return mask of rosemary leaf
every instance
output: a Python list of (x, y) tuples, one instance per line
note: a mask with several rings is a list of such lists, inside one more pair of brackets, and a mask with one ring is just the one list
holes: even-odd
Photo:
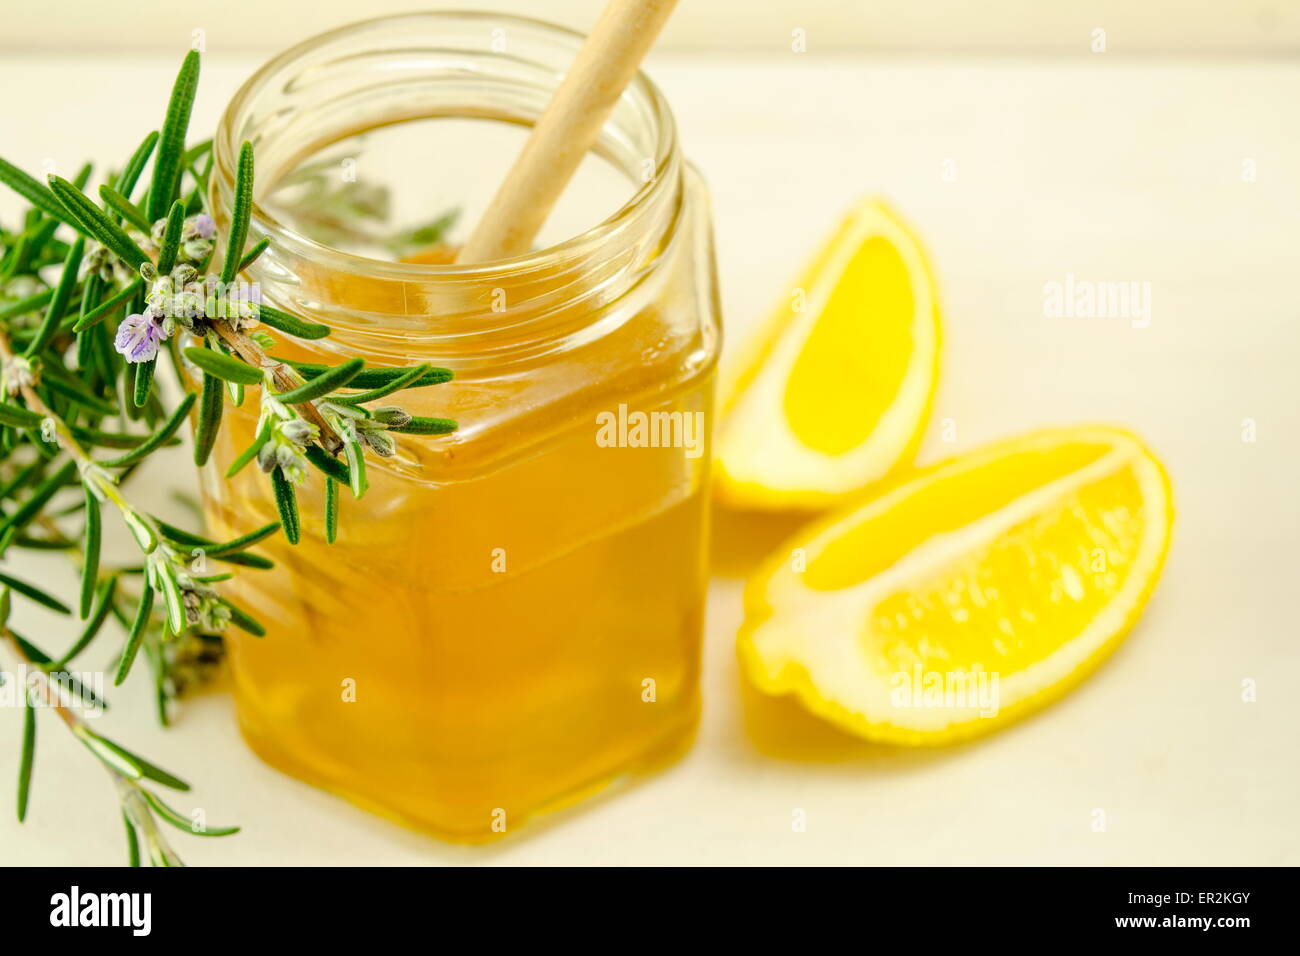
[[(83, 684), (75, 674), (64, 672), (56, 676), (61, 678), (68, 690), (74, 693), (81, 702), (104, 710), (108, 710), (108, 703)], [(38, 667), (47, 671), (52, 663), (51, 657), (31, 642), (10, 629), (10, 633), (18, 643), (24, 655)]]
[(154, 221), (163, 218), (176, 196), (181, 176), (186, 137), (200, 72), (200, 58), (197, 50), (190, 50), (184, 60), (174, 85), (160, 134), (146, 209), (147, 216)]
[(269, 570), (275, 566), (272, 560), (261, 555), (239, 552), (234, 552), (213, 559), (238, 566), (261, 570)]
[(170, 563), (163, 562), (155, 565), (155, 585), (162, 593), (167, 613), (167, 622), (173, 635), (180, 635), (183, 631), (187, 621), (184, 604), (184, 596), (174, 569)]
[(87, 198), (74, 185), (59, 177), (53, 175), (50, 179), (50, 189), (64, 206), (73, 224), (88, 236), (97, 240), (131, 267), (137, 268), (149, 259), (140, 248), (111, 217)]
[(283, 473), (282, 468), (276, 467), (271, 472), (272, 486), (277, 507), (286, 538), (290, 544), (298, 545), (300, 534), (298, 506), (293, 486)]
[[(356, 375), (349, 383), (351, 387), (368, 389), (383, 386), (407, 373), (408, 369), (404, 368), (367, 368)], [(443, 383), (452, 380), (453, 374), (450, 369), (433, 367), (421, 378), (405, 387), (410, 388), (424, 387)], [(291, 366), (309, 381), (328, 371), (330, 366), (312, 363), (303, 363), (290, 360), (280, 360)]]
[(286, 404), (297, 404), (321, 398), (333, 391), (344, 386), (358, 375), (364, 366), (364, 359), (356, 357), (323, 372), (298, 387), (276, 395), (277, 399)]
[(86, 746), (107, 765), (133, 779), (145, 778), (181, 791), (187, 791), (191, 788), (182, 780), (123, 747), (82, 725), (74, 731)]
[(46, 256), (47, 248), (50, 255), (57, 258), (60, 254), (66, 254), (66, 248), (60, 249), (61, 243), (54, 241), (54, 236), (61, 223), (56, 219), (49, 217), (43, 217), (36, 227), (27, 232), (27, 242), (22, 255), (15, 261), (15, 271), (38, 267)]
[[(109, 286), (97, 272), (91, 272), (86, 278), (77, 312), (77, 317), (72, 324), (74, 333), (79, 324), (96, 308), (106, 295)], [(134, 282), (142, 282), (139, 278)], [(68, 373), (73, 374), (70, 368)], [(76, 371), (80, 371), (79, 365)]]
[(0, 401), (0, 425), (5, 425), (14, 428), (39, 428), (42, 421), (41, 416), (24, 408)]
[(183, 350), (185, 357), (209, 376), (242, 385), (257, 385), (262, 383), (263, 377), (261, 371), (240, 360), (225, 354), (215, 349), (204, 347), (188, 347)]
[(112, 338), (109, 331), (101, 325), (89, 330), (88, 336), (91, 347), (91, 361), (99, 374), (105, 382), (112, 382), (116, 380), (120, 363), (112, 344)]
[(115, 189), (106, 184), (101, 184), (98, 191), (103, 202), (115, 212), (145, 235), (149, 235), (152, 227), (145, 215), (128, 199)]
[(368, 487), (365, 464), (362, 448), (357, 441), (348, 441), (345, 446), (345, 451), (348, 463), (349, 476), (349, 485), (354, 497), (358, 499), (363, 496)]
[(132, 386), (132, 402), (135, 407), (142, 408), (148, 404), (156, 367), (156, 358), (144, 362), (134, 363), (134, 376)]
[(123, 168), (117, 180), (116, 189), (123, 196), (128, 198), (134, 190), (141, 174), (152, 153), (159, 138), (158, 131), (151, 131), (144, 139)]
[[(209, 148), (206, 152), (205, 162), (201, 172), (191, 167), (190, 170), (195, 180), (194, 184), (186, 201), (186, 215), (192, 215), (196, 214), (205, 208), (205, 195), (209, 184), (214, 161), (214, 152)], [(203, 271), (207, 271), (213, 254), (211, 251), (203, 264)]]
[(232, 602), (225, 599), (219, 599), (224, 606), (230, 611), (232, 623), (252, 636), (260, 638), (265, 636), (265, 628), (256, 620)]
[(78, 333), (101, 322), (115, 309), (132, 296), (144, 288), (144, 279), (137, 279), (81, 317), (73, 327), (73, 332)]
[[(76, 471), (76, 463), (69, 460), (54, 474), (41, 483), (27, 500), (13, 514), (0, 523), (0, 536), (11, 529), (20, 530), (33, 520), (49, 501), (66, 483)], [(56, 608), (62, 608), (66, 614), (67, 609), (59, 602), (55, 602)]]
[(117, 583), (117, 576), (113, 575), (107, 578), (100, 586), (97, 593), (94, 610), (77, 641), (59, 658), (50, 665), (51, 670), (61, 671), (94, 640), (109, 615)]
[(51, 191), (21, 169), (0, 158), (0, 180), (41, 211), (59, 221), (70, 222), (68, 213)]
[(310, 340), (315, 340), (327, 337), (330, 333), (330, 328), (322, 324), (309, 322), (300, 319), (290, 314), (266, 305), (260, 305), (258, 314), (261, 322), (284, 333), (300, 338)]
[(206, 552), (208, 557), (218, 558), (241, 551), (265, 539), (275, 533), (280, 527), (280, 523), (273, 521), (253, 531), (223, 543), (211, 546)]
[(18, 490), (30, 483), (31, 479), (38, 477), (43, 473), (45, 463), (43, 459), (38, 459), (19, 471), (10, 481), (0, 487), (0, 500), (7, 500)]
[(137, 611), (130, 628), (125, 646), (122, 653), (114, 679), (115, 686), (120, 686), (125, 680), (135, 659), (149, 622), (154, 602), (154, 590), (146, 578)]
[(28, 698), (28, 690), (20, 687), (23, 711), (23, 726), (22, 747), (19, 766), (17, 804), (17, 816), (20, 823), (25, 820), (29, 799), (33, 768), (36, 730), (35, 719), (35, 710)]
[(195, 160), (204, 155), (211, 152), (213, 145), (213, 138), (208, 138), (187, 149), (183, 156), (183, 166), (188, 169), (192, 169)]
[(79, 547), (79, 542), (69, 538), (38, 538), (23, 534), (13, 537), (13, 544), (18, 547), (36, 550), (67, 550)]
[(358, 405), (378, 399), (412, 386), (414, 382), (424, 377), (433, 368), (427, 363), (423, 363), (409, 369), (385, 385), (380, 386), (371, 390), (351, 395), (332, 397), (330, 401), (341, 404)]
[(434, 220), (403, 234), (391, 238), (385, 244), (389, 250), (399, 257), (405, 256), (412, 250), (425, 249), (437, 245), (443, 241), (459, 218), (460, 208), (454, 208)]
[(28, 250), (31, 239), (30, 235), (24, 231), (18, 238), (14, 247), (8, 250), (0, 264), (0, 281), (4, 281), (26, 269), (29, 259)]
[(40, 354), (53, 339), (57, 331), (59, 322), (71, 298), (78, 279), (78, 273), (83, 256), (85, 244), (85, 238), (78, 236), (69, 250), (64, 262), (64, 267), (49, 304), (46, 317), (37, 333), (24, 352), (25, 357), (32, 358)]
[(133, 867), (139, 867), (141, 863), (138, 835), (135, 827), (124, 811), (122, 817), (126, 832), (128, 851), (128, 866)]
[[(120, 432), (107, 432), (102, 430), (69, 424), (68, 428), (72, 435), (80, 441), (91, 446), (119, 449), (133, 449), (147, 441), (152, 436), (131, 434)], [(175, 444), (175, 439), (165, 444)]]
[(246, 252), (239, 264), (239, 271), (243, 271), (253, 264), (269, 247), (270, 241), (268, 237), (263, 237)]
[(157, 538), (152, 528), (133, 511), (123, 512), (123, 519), (136, 541), (141, 551), (145, 554), (151, 554), (157, 547)]
[(234, 578), (234, 572), (222, 572), (220, 573), (192, 576), (195, 581), (206, 584), (218, 583), (230, 580)]
[(123, 467), (141, 461), (155, 450), (170, 441), (195, 403), (196, 397), (194, 393), (189, 392), (159, 429), (151, 436), (132, 450), (119, 457), (99, 462), (103, 467)]
[(414, 416), (406, 424), (399, 426), (391, 426), (388, 430), (394, 432), (424, 435), (434, 435), (445, 434), (455, 431), (458, 426), (457, 421), (449, 419), (418, 416)]
[(307, 460), (329, 477), (343, 484), (350, 484), (350, 472), (346, 465), (330, 455), (317, 445), (313, 444), (306, 449), (305, 456)]
[(213, 837), (229, 835), (239, 832), (239, 826), (234, 827), (195, 829), (190, 821), (166, 804), (152, 792), (142, 788), (140, 791), (153, 809), (164, 821), (181, 830), (192, 835)]
[(15, 592), (23, 595), (29, 599), (61, 614), (70, 614), (71, 610), (66, 604), (37, 587), (15, 578), (0, 571), (0, 582), (6, 585)]
[[(47, 460), (51, 461), (58, 457), (58, 447), (52, 443), (41, 440), (39, 444), (35, 445), (36, 453)], [(40, 434), (34, 429), (28, 430), (28, 436), (33, 443), (37, 441)], [(0, 531), (0, 534), (4, 534), (4, 531)]]
[(203, 377), (202, 391), (197, 420), (194, 433), (194, 464), (201, 466), (205, 464), (211, 454), (220, 426), (224, 404), (224, 394), (221, 380), (216, 376), (205, 373)]
[[(116, 406), (91, 394), (75, 380), (69, 381), (59, 378), (52, 374), (44, 374), (41, 386), (58, 393), (72, 402), (100, 415), (116, 415), (118, 410)], [(45, 372), (58, 367), (52, 364), (45, 368)]]
[(90, 612), (94, 596), (99, 567), (102, 538), (102, 519), (99, 501), (88, 484), (84, 489), (85, 503), (84, 513), (85, 517), (82, 575), (79, 610), (79, 618), (86, 619)]
[(153, 519), (163, 537), (172, 542), (188, 547), (200, 547), (205, 549), (218, 546), (216, 542), (173, 525), (155, 516)]
[[(7, 243), (0, 260), (0, 281), (6, 281), (12, 276), (19, 274), (27, 269), (26, 261), (26, 250), (30, 240), (26, 232), (21, 232), (13, 241), (12, 246)], [(34, 214), (29, 212), (29, 216)]]
[(254, 164), (252, 143), (244, 142), (241, 147), (235, 178), (235, 188), (228, 239), (220, 280), (223, 286), (233, 282), (236, 277), (242, 257), (247, 236), (253, 198)]
[[(260, 569), (271, 569), (275, 564), (269, 559), (259, 555), (226, 550), (231, 541), (223, 545), (205, 537), (187, 531), (155, 517), (153, 519), (159, 530), (167, 540), (187, 548), (199, 548), (215, 560), (231, 564)], [(222, 553), (213, 555), (213, 551)]]
[(271, 438), (272, 430), (272, 423), (268, 418), (262, 425), (253, 441), (231, 464), (224, 475), (228, 479), (232, 478), (250, 462), (255, 459), (262, 446)]
[(185, 217), (185, 207), (181, 201), (177, 200), (172, 206), (167, 216), (164, 231), (162, 236), (157, 264), (158, 274), (169, 275), (175, 265), (180, 246), (182, 229)]
[(339, 483), (332, 478), (326, 476), (325, 481), (325, 535), (327, 543), (332, 544), (336, 541), (338, 527), (339, 505)]
[(54, 293), (54, 289), (48, 289), (31, 295), (0, 309), (0, 321), (6, 321), (19, 316), (25, 315), (45, 306), (50, 300)]
[(160, 727), (165, 728), (170, 726), (167, 705), (166, 668), (164, 653), (162, 649), (164, 634), (155, 635), (146, 633), (145, 646), (146, 656), (150, 661), (152, 673), (153, 693), (157, 718)]

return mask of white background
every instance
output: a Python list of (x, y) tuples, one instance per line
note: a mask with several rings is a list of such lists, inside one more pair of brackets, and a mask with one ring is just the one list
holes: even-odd
[[(179, 807), (204, 806), (211, 824), (240, 823), (245, 832), (222, 840), (175, 839), (190, 863), (1137, 863), (1300, 863), (1296, 589), (1300, 510), (1300, 298), (1300, 189), (1297, 126), (1300, 68), (1269, 53), (1295, 48), (1294, 4), (1213, 4), (1168, 16), (1173, 4), (1083, 4), (1024, 23), (1030, 3), (993, 3), (953, 24), (944, 4), (751, 4), (683, 1), (669, 44), (649, 68), (676, 108), (685, 147), (712, 185), (727, 334), (737, 340), (792, 283), (797, 266), (846, 207), (863, 193), (886, 195), (927, 241), (941, 282), (946, 336), (941, 387), (924, 461), (1041, 424), (1098, 420), (1125, 423), (1143, 435), (1170, 466), (1179, 514), (1167, 573), (1144, 620), (1102, 671), (1048, 711), (974, 745), (934, 752), (874, 748), (835, 734), (791, 708), (757, 707), (742, 690), (731, 648), (740, 613), (736, 523), (718, 524), (719, 571), (708, 616), (704, 720), (697, 747), (677, 766), (630, 789), (555, 816), (490, 849), (455, 848), (403, 830), (268, 769), (241, 745), (225, 694), (187, 702), (170, 732), (155, 728), (142, 683), (118, 691), (99, 728), (195, 783)], [(122, 157), (162, 115), (166, 87), (195, 24), (210, 31), (194, 130), (211, 130), (226, 99), (263, 57), (234, 50), (234, 41), (280, 44), (361, 14), (353, 4), (325, 2), (307, 19), (298, 4), (228, 3), (219, 18), (213, 5), (49, 3), (7, 10), (0, 46), (39, 48), (0, 59), (0, 154), (35, 172), (47, 157), (69, 170), (87, 154)], [(52, 717), (41, 722), (30, 818), (22, 827), (0, 806), (0, 860), (6, 863), (119, 863), (124, 854), (111, 784)], [(1046, 319), (1042, 286), (1072, 273), (1079, 279), (1151, 281), (1154, 317), (1146, 329), (1115, 319)], [(12, 552), (4, 567), (71, 595), (74, 577), (61, 563)], [(22, 607), (17, 625), (57, 649), (74, 633), (64, 620)], [(20, 716), (0, 710), (0, 773), (16, 768)], [(1089, 29), (1132, 5), (1147, 11), (1108, 31), (1108, 53), (1088, 54)], [(157, 489), (185, 478), (184, 456), (144, 477)], [(563, 20), (581, 26), (594, 3), (554, 3)], [(808, 22), (809, 52), (789, 51), (790, 30)], [(1258, 702), (1241, 702), (1244, 679), (1258, 682)], [(956, 423), (956, 443), (938, 440), (942, 419)], [(1243, 419), (1257, 422), (1258, 441), (1242, 442)], [(807, 812), (807, 833), (791, 832), (794, 810)], [(1093, 831), (1094, 810), (1105, 810), (1106, 832)], [(240, 9), (264, 11), (230, 28)], [(1140, 50), (1199, 50), (1175, 58)]]
[[(767, 52), (786, 45), (792, 29), (803, 28), (817, 49), (857, 52), (964, 52), (1077, 54), (1087, 52), (1090, 30), (1105, 27), (1114, 47), (1131, 53), (1204, 52), (1252, 55), (1265, 51), (1294, 52), (1300, 48), (1300, 6), (1293, 0), (1060, 0), (802, 0), (681, 0), (658, 46), (662, 50)], [(365, 18), (432, 8), (499, 11), (541, 18), (586, 31), (604, 6), (603, 0), (457, 0), (439, 5), (406, 0), (191, 0), (185, 2), (77, 0), (44, 0), (38, 3), (6, 3), (0, 49), (93, 52), (168, 51), (194, 28), (204, 28), (213, 49), (271, 53), (305, 38), (304, 30), (317, 32)]]

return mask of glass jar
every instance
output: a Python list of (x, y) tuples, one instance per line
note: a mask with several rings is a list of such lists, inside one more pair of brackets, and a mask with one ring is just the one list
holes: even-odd
[[(681, 157), (663, 95), (642, 75), (624, 93), (603, 132), (593, 161), (615, 171), (629, 199), (590, 228), (519, 258), (467, 266), (380, 260), (316, 241), (267, 199), (327, 150), (345, 142), (358, 154), (339, 163), (340, 177), (365, 184), (368, 169), (402, 205), (426, 201), (430, 181), (486, 202), (515, 155), (463, 155), (454, 136), (423, 156), (415, 123), (437, 120), (524, 132), (541, 112), (581, 43), (579, 35), (536, 21), (493, 15), (426, 13), (365, 22), (311, 39), (272, 60), (246, 83), (229, 106), (216, 136), (211, 206), (220, 228), (227, 224), (238, 148), (245, 139), (256, 144), (258, 195), (249, 241), (268, 235), (273, 244), (248, 272), (269, 304), (335, 329), (329, 338), (308, 343), (277, 334), (276, 356), (332, 364), (358, 354), (377, 367), (428, 362), (454, 370), (454, 380), (388, 398), (413, 414), (456, 418), (459, 430), (444, 437), (399, 436), (397, 456), (368, 463), (369, 491), (356, 501), (343, 489), (337, 544), (324, 542), (322, 475), (314, 472), (299, 490), (303, 539), (295, 548), (276, 535), (260, 548), (277, 566), (236, 575), (229, 594), (268, 626), (265, 639), (231, 631), (231, 665), (240, 726), (251, 746), (273, 766), (418, 828), (461, 842), (491, 839), (527, 818), (669, 761), (689, 746), (699, 711), (698, 671), (706, 577), (708, 430), (719, 329), (707, 201), (701, 182)], [(253, 467), (224, 480), (226, 465), (252, 441), (258, 402), (251, 392), (240, 408), (226, 407), (227, 423), (202, 480), (205, 511), (214, 537), (234, 537), (276, 518), (268, 480)]]

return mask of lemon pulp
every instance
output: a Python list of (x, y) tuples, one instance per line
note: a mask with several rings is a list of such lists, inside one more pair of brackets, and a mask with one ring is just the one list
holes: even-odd
[[(872, 499), (826, 519), (797, 537), (751, 582), (739, 648), (746, 671), (761, 691), (795, 694), (810, 710), (863, 737), (898, 743), (943, 743), (992, 730), (1054, 698), (1083, 677), (1117, 645), (1149, 599), (1168, 547), (1172, 516), (1166, 473), (1139, 441), (1118, 429), (1091, 426), (1048, 430), (983, 449), (915, 474)], [(899, 706), (898, 687), (921, 678), (977, 675), (994, 679), (995, 702), (962, 700), (920, 707), (912, 696)]]
[(849, 213), (813, 259), (755, 339), (724, 395), (718, 441), (717, 496), (727, 504), (746, 509), (805, 510), (829, 507), (907, 465), (915, 452), (934, 395), (939, 341), (938, 312), (933, 278), (919, 242), (891, 209), (877, 201), (865, 201)]

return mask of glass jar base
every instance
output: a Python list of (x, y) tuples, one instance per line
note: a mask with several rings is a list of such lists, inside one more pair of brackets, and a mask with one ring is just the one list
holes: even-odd
[(699, 724), (700, 706), (698, 698), (691, 707), (684, 708), (681, 720), (648, 745), (636, 758), (529, 808), (511, 811), (508, 816), (487, 819), (482, 827), (470, 829), (447, 826), (445, 822), (432, 815), (424, 816), (385, 802), (373, 794), (363, 792), (286, 751), (270, 736), (249, 725), (242, 713), (238, 722), (241, 735), (248, 746), (262, 761), (277, 770), (305, 783), (339, 797), (358, 807), (406, 828), (453, 844), (482, 845), (497, 842), (515, 833), (539, 817), (554, 814), (599, 796), (609, 796), (671, 766), (692, 748)]

